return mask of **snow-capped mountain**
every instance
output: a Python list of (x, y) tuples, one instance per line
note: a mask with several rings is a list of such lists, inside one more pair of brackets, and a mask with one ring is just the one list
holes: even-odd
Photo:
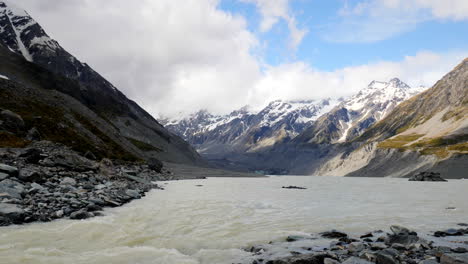
[(404, 101), (425, 90), (425, 87), (412, 88), (397, 78), (394, 78), (387, 82), (374, 81), (355, 95), (345, 100), (328, 113), (323, 116), (309, 128), (296, 138), (294, 141), (300, 143), (342, 143), (351, 140), (360, 135), (375, 123), (383, 119), (399, 104)]
[(466, 178), (467, 174), (468, 154), (468, 57), (440, 80), (431, 88), (399, 105), (383, 120), (370, 128), (362, 135), (355, 139), (356, 144), (355, 148), (339, 151), (327, 161), (322, 163), (319, 169), (314, 172), (315, 175), (351, 176), (370, 177), (408, 177), (422, 171), (438, 172), (448, 179)]
[(327, 99), (319, 101), (308, 100), (300, 101), (287, 101), (277, 100), (270, 103), (263, 109), (258, 112), (249, 111), (247, 107), (242, 108), (227, 115), (213, 115), (205, 111), (200, 111), (188, 117), (177, 120), (163, 120), (163, 124), (171, 131), (181, 136), (203, 153), (238, 151), (255, 151), (275, 144), (275, 143), (287, 141), (295, 137), (314, 122), (319, 116), (333, 108), (339, 101)]
[(0, 38), (4, 40), (5, 46), (14, 52), (23, 55), (24, 58), (31, 62), (34, 61), (34, 57), (45, 52), (53, 52), (58, 49), (60, 49), (60, 45), (54, 40), (49, 37), (35, 20), (31, 18), (27, 12), (5, 1), (0, 1)]
[[(48, 36), (44, 29), (25, 11), (15, 6), (16, 1), (6, 1), (0, 0), (0, 50), (2, 54), (1, 75), (15, 83), (20, 83), (27, 86), (27, 88), (46, 87), (50, 92), (54, 90), (78, 101), (81, 105), (79, 113), (82, 117), (86, 113), (91, 113), (103, 120), (106, 125), (101, 129), (92, 130), (101, 135), (104, 139), (94, 136), (94, 139), (111, 144), (118, 144), (139, 158), (155, 157), (165, 161), (199, 164), (206, 164), (192, 147), (181, 139), (165, 129), (149, 114), (137, 104), (129, 99), (109, 82), (85, 63), (81, 62), (59, 45), (59, 43)], [(33, 98), (41, 103), (41, 98)], [(111, 139), (117, 139), (116, 143)], [(146, 151), (150, 148), (154, 151)]]

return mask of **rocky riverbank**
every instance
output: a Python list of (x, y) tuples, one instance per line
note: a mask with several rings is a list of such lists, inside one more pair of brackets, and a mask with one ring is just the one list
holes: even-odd
[[(376, 231), (367, 233), (355, 238), (345, 233), (334, 230), (310, 236), (289, 236), (285, 241), (271, 242), (267, 245), (255, 246), (245, 250), (254, 253), (255, 259), (251, 264), (310, 264), (368, 264), (372, 263), (383, 264), (463, 264), (468, 263), (468, 224), (460, 224), (457, 228), (441, 231), (437, 231), (424, 239), (415, 232), (400, 226), (391, 226), (391, 233), (386, 233), (382, 231)], [(282, 248), (282, 255), (288, 256), (277, 256), (278, 248)], [(323, 243), (330, 243), (324, 247)]]
[(49, 221), (60, 218), (83, 219), (101, 215), (100, 211), (105, 207), (116, 207), (135, 199), (141, 198), (149, 190), (160, 187), (152, 182), (156, 181), (176, 179), (174, 175), (162, 168), (162, 163), (157, 160), (151, 160), (146, 163), (115, 163), (108, 159), (97, 161), (92, 153), (87, 153), (83, 156), (62, 145), (44, 141), (33, 142), (28, 148), (0, 148), (0, 226), (27, 223), (37, 221)]

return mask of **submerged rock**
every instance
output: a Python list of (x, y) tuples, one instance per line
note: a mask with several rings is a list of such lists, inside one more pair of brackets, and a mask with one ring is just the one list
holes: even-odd
[(330, 230), (332, 231), (328, 231), (320, 233), (321, 236), (325, 238), (329, 238), (332, 239), (337, 238), (341, 238), (348, 237), (348, 235), (346, 233), (335, 230)]
[(389, 235), (385, 241), (386, 245), (391, 245), (396, 243), (398, 244), (407, 245), (418, 242), (420, 239), (417, 234), (417, 233), (406, 228), (401, 226), (400, 226), (395, 225), (390, 228), (393, 233)]
[(449, 229), (442, 231), (436, 231), (434, 234), (435, 237), (439, 237), (454, 236), (462, 236), (466, 234), (468, 234), (468, 229), (455, 229), (451, 228), (453, 229)]
[(308, 189), (304, 187), (294, 186), (284, 186), (281, 188), (286, 189), (299, 189), (303, 190), (304, 189)]
[(448, 181), (442, 178), (440, 173), (430, 172), (421, 172), (409, 178), (409, 181), (421, 181), (440, 182), (446, 182)]

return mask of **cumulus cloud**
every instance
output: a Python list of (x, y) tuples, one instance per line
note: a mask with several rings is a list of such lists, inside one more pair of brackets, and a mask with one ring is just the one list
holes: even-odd
[(452, 52), (444, 54), (439, 54), (431, 52), (421, 52), (413, 56), (406, 56), (402, 61), (379, 61), (363, 65), (343, 68), (335, 71), (320, 71), (303, 62), (282, 65), (275, 67), (270, 67), (261, 78), (257, 82), (252, 89), (248, 99), (251, 104), (255, 106), (263, 106), (268, 102), (278, 99), (294, 100), (307, 99), (322, 99), (330, 97), (338, 98), (352, 95), (369, 84), (372, 80), (387, 81), (392, 78), (397, 77), (411, 86), (423, 86), (430, 87), (445, 74), (448, 72), (462, 60), (466, 54), (462, 52)]
[(297, 24), (296, 18), (291, 13), (289, 6), (289, 0), (240, 0), (243, 2), (256, 4), (257, 7), (262, 16), (262, 20), (260, 24), (260, 31), (265, 32), (270, 31), (276, 23), (277, 24), (282, 18), (287, 24), (288, 28), (290, 32), (290, 36), (289, 45), (291, 49), (295, 50), (303, 40), (307, 33), (307, 29), (300, 29)]
[(339, 21), (326, 27), (322, 34), (325, 39), (332, 42), (359, 43), (374, 42), (384, 40), (399, 34), (413, 30), (420, 23), (433, 20), (456, 21), (468, 20), (468, 1), (464, 0), (365, 0), (350, 5), (347, 0), (339, 13)]
[[(387, 80), (396, 76), (412, 85), (431, 85), (463, 58), (463, 52), (440, 54), (424, 52), (393, 62), (378, 62), (326, 72), (318, 70), (308, 63), (299, 61), (275, 66), (264, 65), (261, 58), (257, 57), (252, 51), (258, 48), (259, 39), (249, 31), (245, 18), (218, 9), (218, 0), (187, 0), (183, 1), (165, 0), (142, 0), (138, 1), (118, 0), (89, 1), (85, 0), (49, 0), (45, 1), (29, 0), (15, 0), (16, 4), (26, 9), (46, 30), (50, 35), (81, 60), (88, 63), (132, 99), (136, 101), (155, 116), (173, 117), (181, 113), (187, 114), (202, 109), (206, 109), (215, 113), (225, 113), (248, 104), (257, 109), (276, 99), (317, 99), (351, 95), (374, 79)], [(266, 31), (276, 23), (274, 18), (282, 19), (286, 16), (293, 20), (284, 4), (276, 11), (265, 11), (266, 22), (261, 23)], [(276, 10), (274, 5), (263, 8)]]

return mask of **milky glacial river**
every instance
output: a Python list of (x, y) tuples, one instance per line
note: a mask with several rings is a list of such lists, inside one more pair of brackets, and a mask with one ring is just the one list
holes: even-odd
[[(81, 263), (85, 264), (100, 263), (173, 263), (177, 264), (190, 263), (249, 263), (250, 254), (241, 249), (249, 246), (282, 240), (288, 235), (316, 233), (330, 229), (339, 229), (355, 235), (378, 229), (388, 230), (390, 225), (399, 224), (423, 233), (444, 228), (454, 227), (457, 222), (468, 222), (468, 179), (440, 183), (410, 182), (404, 179), (315, 177), (272, 177), (268, 178), (212, 178), (205, 180), (192, 180), (168, 182), (164, 191), (156, 190), (151, 192), (144, 198), (121, 207), (105, 210), (105, 216), (81, 221), (61, 220), (52, 222), (0, 228), (0, 263)], [(292, 190), (280, 188), (287, 185), (305, 186), (308, 190)], [(453, 206), (457, 209), (445, 209)]]

